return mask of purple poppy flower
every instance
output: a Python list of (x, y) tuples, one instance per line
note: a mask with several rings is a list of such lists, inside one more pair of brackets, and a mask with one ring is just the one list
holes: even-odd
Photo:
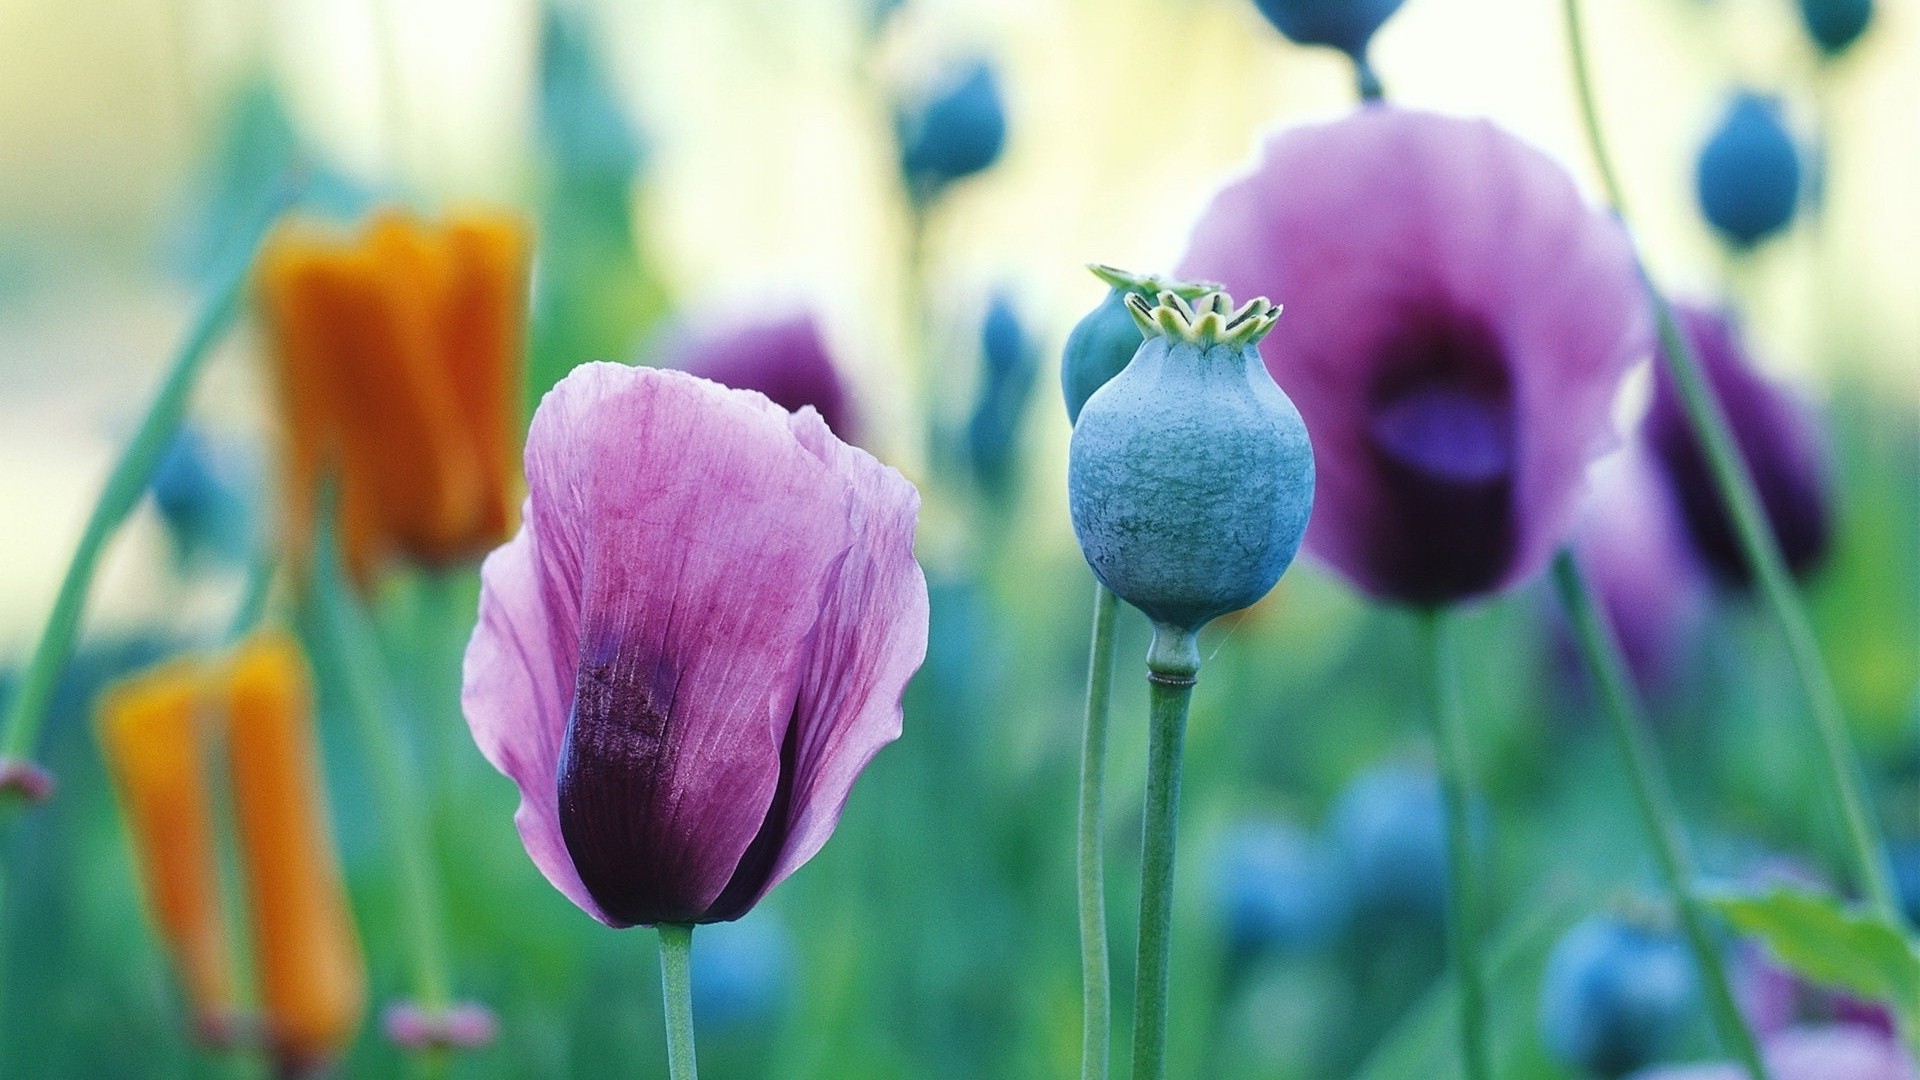
[(666, 364), (737, 389), (757, 390), (785, 409), (796, 411), (810, 405), (820, 414), (834, 434), (847, 441), (857, 440), (858, 433), (850, 394), (826, 344), (816, 319), (809, 313), (801, 312), (733, 328), (720, 334), (685, 338), (666, 349)]
[(1672, 679), (1689, 642), (1700, 632), (1709, 606), (1704, 572), (1696, 560), (1658, 466), (1644, 449), (1636, 445), (1613, 455), (1594, 469), (1590, 495), (1573, 540), (1581, 565), (1600, 598), (1636, 682), (1647, 690), (1665, 687)]
[[(1831, 545), (1832, 519), (1827, 453), (1818, 422), (1806, 404), (1760, 374), (1748, 360), (1735, 322), (1726, 314), (1684, 304), (1675, 309), (1681, 327), (1729, 421), (1735, 441), (1752, 474), (1766, 514), (1791, 572), (1802, 578), (1818, 567)], [(1654, 398), (1644, 422), (1643, 436), (1662, 464), (1700, 558), (1723, 583), (1740, 588), (1751, 584), (1752, 574), (1677, 389), (1664, 364), (1657, 365)]]
[(1584, 204), (1568, 175), (1550, 159), (1490, 123), (1374, 106), (1330, 124), (1293, 129), (1270, 138), (1259, 168), (1220, 193), (1202, 217), (1178, 274), (1222, 281), (1234, 292), (1269, 296), (1286, 307), (1287, 332), (1269, 338), (1264, 350), (1271, 372), (1305, 417), (1322, 474), (1306, 547), (1376, 597), (1433, 605), (1499, 590), (1540, 570), (1572, 525), (1587, 466), (1614, 441), (1608, 415), (1622, 374), (1649, 350), (1649, 320), (1632, 248), (1616, 221)]
[(522, 791), (516, 822), (529, 855), (551, 882), (584, 910), (612, 927), (736, 919), (826, 842), (857, 774), (880, 747), (900, 735), (900, 694), (925, 654), (928, 612), (925, 582), (911, 551), (919, 496), (898, 473), (834, 437), (812, 409), (789, 414), (761, 396), (679, 373), (599, 362), (579, 367), (545, 397), (532, 422), (525, 453), (528, 491), (520, 533), (485, 561), (478, 627), (466, 653), (463, 706), (480, 750)]
[[(1897, 1041), (1870, 1029), (1848, 1025), (1791, 1028), (1763, 1040), (1762, 1051), (1773, 1080), (1917, 1080)], [(1743, 1067), (1729, 1062), (1652, 1068), (1633, 1074), (1632, 1080), (1744, 1080), (1747, 1074)]]

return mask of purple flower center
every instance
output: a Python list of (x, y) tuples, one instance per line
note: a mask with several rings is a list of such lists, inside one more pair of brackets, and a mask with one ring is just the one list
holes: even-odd
[(1410, 319), (1382, 350), (1365, 428), (1380, 476), (1385, 527), (1373, 531), (1376, 541), (1371, 556), (1391, 594), (1417, 604), (1437, 604), (1493, 588), (1505, 572), (1515, 550), (1512, 493), (1518, 448), (1507, 362), (1499, 341), (1478, 318), (1429, 310)]
[(581, 664), (559, 764), (557, 789), (562, 837), (582, 882), (598, 906), (615, 921), (640, 925), (725, 921), (743, 916), (762, 892), (788, 830), (797, 725), (791, 719), (782, 740), (777, 787), (766, 816), (718, 897), (704, 903), (702, 862), (712, 857), (698, 817), (700, 807), (728, 794), (682, 790), (677, 758), (687, 743), (672, 705), (678, 676), (666, 666), (614, 651), (606, 658), (590, 658)]

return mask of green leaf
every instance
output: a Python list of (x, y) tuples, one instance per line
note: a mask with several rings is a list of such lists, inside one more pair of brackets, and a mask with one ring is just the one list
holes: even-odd
[(1738, 929), (1760, 938), (1783, 964), (1810, 980), (1891, 1004), (1907, 1026), (1920, 1017), (1920, 956), (1902, 931), (1868, 912), (1849, 908), (1832, 897), (1780, 888), (1757, 896), (1729, 894), (1710, 895), (1709, 902)]

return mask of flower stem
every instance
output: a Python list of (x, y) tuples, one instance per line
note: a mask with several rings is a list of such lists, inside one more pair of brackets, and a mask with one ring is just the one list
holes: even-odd
[(1491, 1070), (1486, 1031), (1486, 983), (1479, 931), (1480, 917), (1470, 815), (1471, 769), (1447, 618), (1439, 609), (1428, 609), (1422, 619), (1430, 664), (1429, 679), (1436, 744), (1439, 752), (1439, 777), (1446, 821), (1449, 870), (1449, 897), (1447, 905), (1447, 940), (1457, 978), (1463, 1073), (1467, 1080), (1490, 1080)]
[(1118, 609), (1118, 597), (1103, 585), (1096, 584), (1083, 739), (1078, 817), (1077, 858), (1080, 939), (1083, 974), (1083, 1080), (1106, 1080), (1110, 1051), (1110, 978), (1104, 894), (1103, 827), (1105, 767), (1115, 626)]
[(215, 278), (216, 284), (188, 330), (136, 432), (115, 463), (92, 510), (62, 580), (50, 614), (20, 680), (0, 730), (0, 760), (27, 761), (33, 755), (54, 687), (75, 645), (93, 577), (106, 546), (143, 497), (159, 461), (180, 426), (204, 364), (241, 313), (254, 258), (262, 238), (288, 200), (286, 192), (276, 191), (268, 203), (244, 220), (235, 245)]
[(1695, 870), (1669, 785), (1647, 734), (1642, 708), (1628, 678), (1616, 636), (1589, 583), (1571, 552), (1562, 550), (1553, 566), (1554, 582), (1574, 629), (1575, 637), (1627, 767), (1634, 799), (1704, 982), (1715, 1025), (1752, 1080), (1769, 1080), (1755, 1037), (1740, 1012), (1727, 977), (1724, 963), (1708, 925), (1705, 907), (1694, 887)]
[(659, 928), (663, 996), (670, 1080), (697, 1080), (696, 1050), (691, 999), (690, 959), (693, 926), (681, 924), (661, 924)]
[(1148, 658), (1150, 711), (1149, 763), (1146, 785), (1132, 1053), (1133, 1080), (1160, 1080), (1165, 1076), (1174, 866), (1182, 750), (1191, 694), (1200, 662), (1195, 632), (1156, 624)]
[(305, 606), (311, 643), (329, 659), (358, 730), (397, 865), (407, 942), (411, 945), (415, 1005), (428, 1016), (441, 1017), (452, 1001), (438, 882), (434, 872), (423, 794), (412, 757), (396, 736), (406, 725), (395, 724), (398, 705), (391, 694), (371, 632), (340, 574), (332, 526), (323, 523), (315, 547), (315, 574)]
[[(1895, 927), (1905, 925), (1891, 882), (1883, 839), (1866, 810), (1859, 782), (1859, 765), (1846, 730), (1840, 704), (1807, 615), (1762, 506), (1752, 475), (1739, 451), (1723, 409), (1706, 382), (1697, 357), (1679, 329), (1670, 305), (1644, 270), (1665, 362), (1678, 390), (1691, 425), (1703, 449), (1749, 566), (1778, 627), (1807, 707), (1826, 780), (1842, 818), (1852, 870), (1875, 913)], [(1563, 0), (1574, 73), (1587, 136), (1610, 202), (1624, 221), (1628, 217), (1599, 122), (1581, 29), (1579, 0)]]

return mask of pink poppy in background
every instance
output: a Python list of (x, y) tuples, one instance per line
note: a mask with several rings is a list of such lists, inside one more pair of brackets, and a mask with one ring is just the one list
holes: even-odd
[(525, 455), (529, 493), (519, 534), (485, 561), (479, 625), (467, 651), (463, 703), (474, 738), (491, 763), (520, 787), (517, 824), (528, 853), (551, 882), (583, 910), (613, 927), (737, 919), (827, 841), (858, 772), (901, 728), (900, 695), (925, 653), (928, 612), (924, 579), (912, 551), (919, 495), (899, 473), (836, 438), (811, 408), (791, 415), (764, 397), (677, 372), (602, 363), (580, 366), (545, 397), (533, 420)]
[(664, 352), (663, 363), (734, 388), (758, 391), (788, 411), (812, 406), (841, 440), (857, 441), (859, 433), (850, 392), (828, 348), (817, 319), (811, 313), (799, 312), (709, 332), (705, 331), (670, 342)]
[[(1763, 1040), (1762, 1051), (1772, 1080), (1917, 1080), (1897, 1041), (1871, 1028), (1853, 1025), (1790, 1028)], [(1657, 1067), (1633, 1074), (1632, 1080), (1743, 1080), (1748, 1075), (1743, 1067), (1728, 1062), (1694, 1065)]]
[(1566, 537), (1583, 494), (1586, 468), (1615, 441), (1610, 412), (1621, 377), (1652, 348), (1645, 291), (1628, 238), (1615, 220), (1585, 203), (1562, 167), (1495, 125), (1390, 107), (1369, 107), (1334, 123), (1290, 129), (1270, 138), (1258, 168), (1219, 193), (1201, 218), (1178, 274), (1224, 282), (1236, 295), (1264, 295), (1285, 306), (1285, 329), (1262, 345), (1270, 370), (1305, 418), (1321, 469), (1306, 547), (1375, 597), (1422, 605), (1446, 603), (1500, 590), (1538, 572)]

